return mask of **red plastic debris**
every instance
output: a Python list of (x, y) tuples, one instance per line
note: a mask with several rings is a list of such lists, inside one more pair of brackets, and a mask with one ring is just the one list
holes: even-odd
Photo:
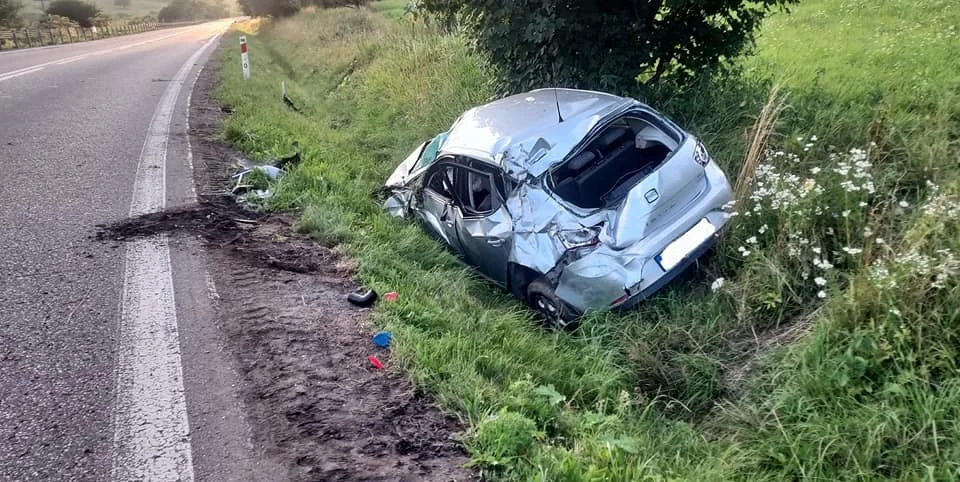
[(384, 367), (382, 363), (378, 360), (376, 356), (369, 356), (368, 359), (373, 366), (378, 369), (384, 369)]
[(398, 297), (398, 293), (394, 291), (392, 292), (388, 292), (383, 295), (383, 299), (387, 301), (396, 301)]

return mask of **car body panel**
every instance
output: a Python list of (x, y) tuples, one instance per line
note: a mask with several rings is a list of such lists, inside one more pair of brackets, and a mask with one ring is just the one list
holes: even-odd
[[(714, 241), (730, 217), (724, 210), (733, 197), (727, 178), (714, 162), (698, 160), (700, 141), (652, 109), (634, 100), (595, 92), (564, 89), (543, 89), (509, 97), (469, 110), (454, 123), (438, 151), (437, 161), (419, 158), (425, 142), (401, 163), (385, 184), (391, 193), (384, 206), (394, 216), (416, 215), (449, 246), (483, 274), (502, 286), (509, 286), (510, 263), (524, 267), (551, 282), (559, 299), (580, 313), (631, 304), (658, 289)], [(615, 120), (629, 114), (650, 117), (664, 136), (675, 143), (668, 156), (635, 184), (622, 184), (629, 189), (618, 202), (592, 209), (583, 209), (561, 198), (550, 185), (552, 170), (588, 147)], [(449, 186), (450, 194), (440, 195), (430, 187), (434, 173), (448, 165), (456, 169), (498, 172), (508, 181), (506, 192), (498, 192), (500, 204), (492, 212), (465, 216), (455, 186)], [(714, 235), (690, 251), (672, 270), (663, 270), (655, 257), (704, 218), (716, 229)], [(583, 233), (597, 233), (596, 243), (571, 246), (570, 233)], [(477, 193), (472, 186), (463, 192)], [(419, 164), (430, 168), (413, 169)]]

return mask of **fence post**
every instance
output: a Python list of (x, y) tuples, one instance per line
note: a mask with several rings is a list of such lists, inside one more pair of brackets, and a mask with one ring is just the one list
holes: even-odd
[(29, 34), (29, 29), (25, 29), (24, 31), (25, 33), (27, 45), (28, 48), (32, 47), (32, 40)]

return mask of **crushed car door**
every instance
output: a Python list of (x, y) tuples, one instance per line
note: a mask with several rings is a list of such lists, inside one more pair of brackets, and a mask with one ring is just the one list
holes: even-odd
[(511, 247), (512, 221), (503, 203), (505, 197), (502, 177), (487, 169), (479, 169), (457, 164), (455, 175), (454, 198), (459, 208), (456, 217), (456, 229), (465, 258), (483, 274), (501, 285), (505, 285), (506, 281), (508, 260)]
[(430, 168), (427, 173), (426, 181), (422, 190), (423, 207), (417, 212), (426, 225), (438, 236), (450, 246), (459, 254), (463, 253), (456, 231), (456, 225), (455, 216), (459, 216), (459, 210), (454, 203), (452, 192), (454, 184), (454, 166), (449, 163), (441, 162)]

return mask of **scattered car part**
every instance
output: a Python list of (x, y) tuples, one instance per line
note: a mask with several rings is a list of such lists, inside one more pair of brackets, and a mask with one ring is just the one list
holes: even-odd
[(385, 301), (396, 301), (398, 298), (398, 293), (394, 291), (392, 292), (385, 293), (383, 297)]
[(380, 331), (373, 336), (373, 341), (376, 346), (384, 348), (389, 346), (392, 340), (392, 333), (385, 331)]
[(528, 301), (543, 316), (546, 326), (570, 327), (581, 314), (591, 311), (628, 307), (654, 294), (712, 246), (730, 216), (723, 208), (733, 199), (728, 180), (699, 140), (650, 107), (635, 100), (598, 92), (567, 89), (541, 89), (504, 98), (466, 111), (449, 130), (419, 145), (391, 174), (383, 186), (389, 193), (383, 207), (393, 216), (416, 216), (428, 229), (486, 277)]
[(348, 294), (347, 299), (353, 305), (361, 307), (367, 307), (372, 305), (376, 300), (378, 296), (374, 290), (370, 289), (362, 289), (355, 291)]
[(284, 103), (291, 109), (295, 112), (300, 113), (300, 110), (288, 96), (286, 92), (285, 82), (283, 79), (281, 82), (281, 96)]
[(376, 356), (368, 356), (368, 359), (372, 365), (376, 368), (380, 370), (384, 369), (384, 365), (381, 362)]

